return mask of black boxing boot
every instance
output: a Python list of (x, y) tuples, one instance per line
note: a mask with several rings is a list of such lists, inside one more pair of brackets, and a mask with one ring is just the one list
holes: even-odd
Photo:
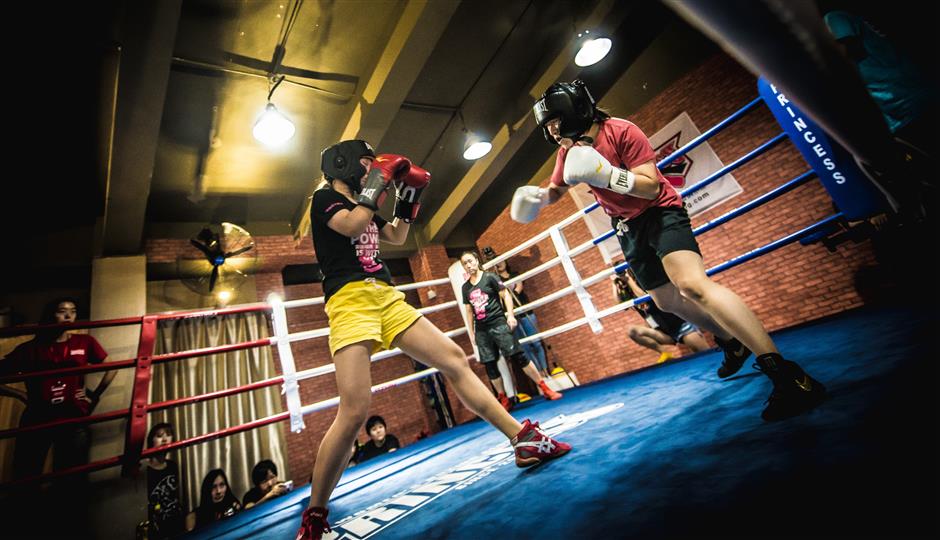
[(792, 417), (812, 409), (821, 403), (826, 397), (826, 391), (823, 385), (805, 373), (797, 363), (783, 359), (778, 353), (769, 353), (758, 356), (754, 368), (768, 376), (773, 384), (773, 389), (767, 401), (767, 406), (763, 411), (761, 416), (766, 421), (773, 421)]
[(718, 345), (724, 352), (724, 358), (721, 365), (717, 371), (718, 378), (727, 378), (740, 370), (747, 358), (751, 355), (751, 351), (733, 336), (728, 342), (715, 335), (715, 340)]

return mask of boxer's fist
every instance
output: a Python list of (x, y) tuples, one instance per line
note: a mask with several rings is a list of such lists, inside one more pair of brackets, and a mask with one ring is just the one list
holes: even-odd
[(411, 166), (410, 160), (406, 157), (400, 155), (390, 154), (379, 154), (373, 161), (370, 169), (377, 169), (382, 171), (383, 175), (390, 180), (396, 180), (402, 178), (409, 170)]
[(406, 223), (411, 223), (416, 219), (420, 206), (419, 197), (429, 183), (431, 176), (429, 172), (416, 165), (411, 165), (409, 171), (402, 176), (401, 179), (394, 182), (396, 190), (396, 202), (393, 215)]
[(526, 185), (518, 188), (513, 197), (510, 212), (511, 218), (520, 223), (528, 223), (535, 219), (542, 208), (548, 204), (549, 200), (549, 196), (548, 189), (535, 186)]
[(620, 169), (611, 165), (609, 161), (591, 146), (573, 146), (566, 155), (563, 177), (566, 184), (573, 185), (580, 183), (585, 183), (595, 187), (606, 189), (625, 195), (631, 193), (636, 179), (631, 171)]
[(399, 178), (408, 172), (411, 166), (410, 161), (403, 156), (388, 154), (380, 154), (375, 158), (367, 175), (365, 182), (356, 202), (374, 211), (378, 211), (386, 196), (388, 188), (392, 181)]

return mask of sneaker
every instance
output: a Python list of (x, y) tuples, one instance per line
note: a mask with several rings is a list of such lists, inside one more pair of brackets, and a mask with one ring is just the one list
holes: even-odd
[(658, 365), (659, 364), (663, 363), (674, 358), (669, 352), (662, 352), (659, 357), (657, 361)]
[(763, 411), (761, 416), (766, 421), (773, 421), (788, 418), (810, 410), (820, 404), (826, 398), (826, 391), (823, 385), (805, 373), (798, 364), (784, 359), (779, 354), (766, 354), (759, 357), (753, 367), (768, 376), (773, 384), (773, 391), (766, 402), (767, 406)]
[(512, 411), (513, 405), (506, 395), (503, 393), (499, 393), (497, 397), (499, 402), (502, 406), (507, 412)]
[(532, 466), (564, 455), (571, 450), (571, 446), (563, 442), (557, 441), (551, 438), (540, 429), (538, 422), (532, 424), (527, 418), (523, 424), (523, 428), (516, 436), (512, 438), (511, 443), (514, 448), (516, 465), (521, 468)]
[(538, 383), (538, 386), (546, 399), (551, 400), (557, 400), (562, 398), (563, 394), (554, 390), (548, 386), (544, 380), (540, 380)]
[(321, 507), (309, 507), (303, 512), (301, 526), (296, 535), (295, 540), (321, 540), (323, 532), (332, 532), (327, 519), (328, 509)]
[(748, 357), (750, 356), (751, 352), (748, 348), (735, 338), (728, 341), (723, 340), (715, 336), (716, 343), (724, 352), (724, 358), (721, 365), (717, 371), (718, 378), (726, 378), (738, 372)]

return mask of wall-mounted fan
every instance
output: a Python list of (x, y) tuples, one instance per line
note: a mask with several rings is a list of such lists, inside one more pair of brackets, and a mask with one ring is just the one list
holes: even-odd
[(190, 239), (190, 247), (178, 256), (177, 267), (179, 278), (188, 288), (201, 295), (211, 295), (224, 290), (230, 292), (239, 288), (255, 268), (257, 261), (257, 253), (253, 251), (254, 242), (249, 232), (235, 224), (225, 222), (204, 227), (194, 238)]

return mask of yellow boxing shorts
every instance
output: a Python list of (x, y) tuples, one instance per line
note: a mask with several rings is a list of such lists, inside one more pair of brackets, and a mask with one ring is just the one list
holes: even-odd
[(406, 303), (404, 294), (381, 281), (369, 280), (351, 282), (345, 285), (330, 298), (325, 307), (330, 326), (329, 347), (331, 355), (345, 346), (368, 340), (374, 341), (372, 353), (391, 348), (392, 341), (421, 317), (415, 308)]

